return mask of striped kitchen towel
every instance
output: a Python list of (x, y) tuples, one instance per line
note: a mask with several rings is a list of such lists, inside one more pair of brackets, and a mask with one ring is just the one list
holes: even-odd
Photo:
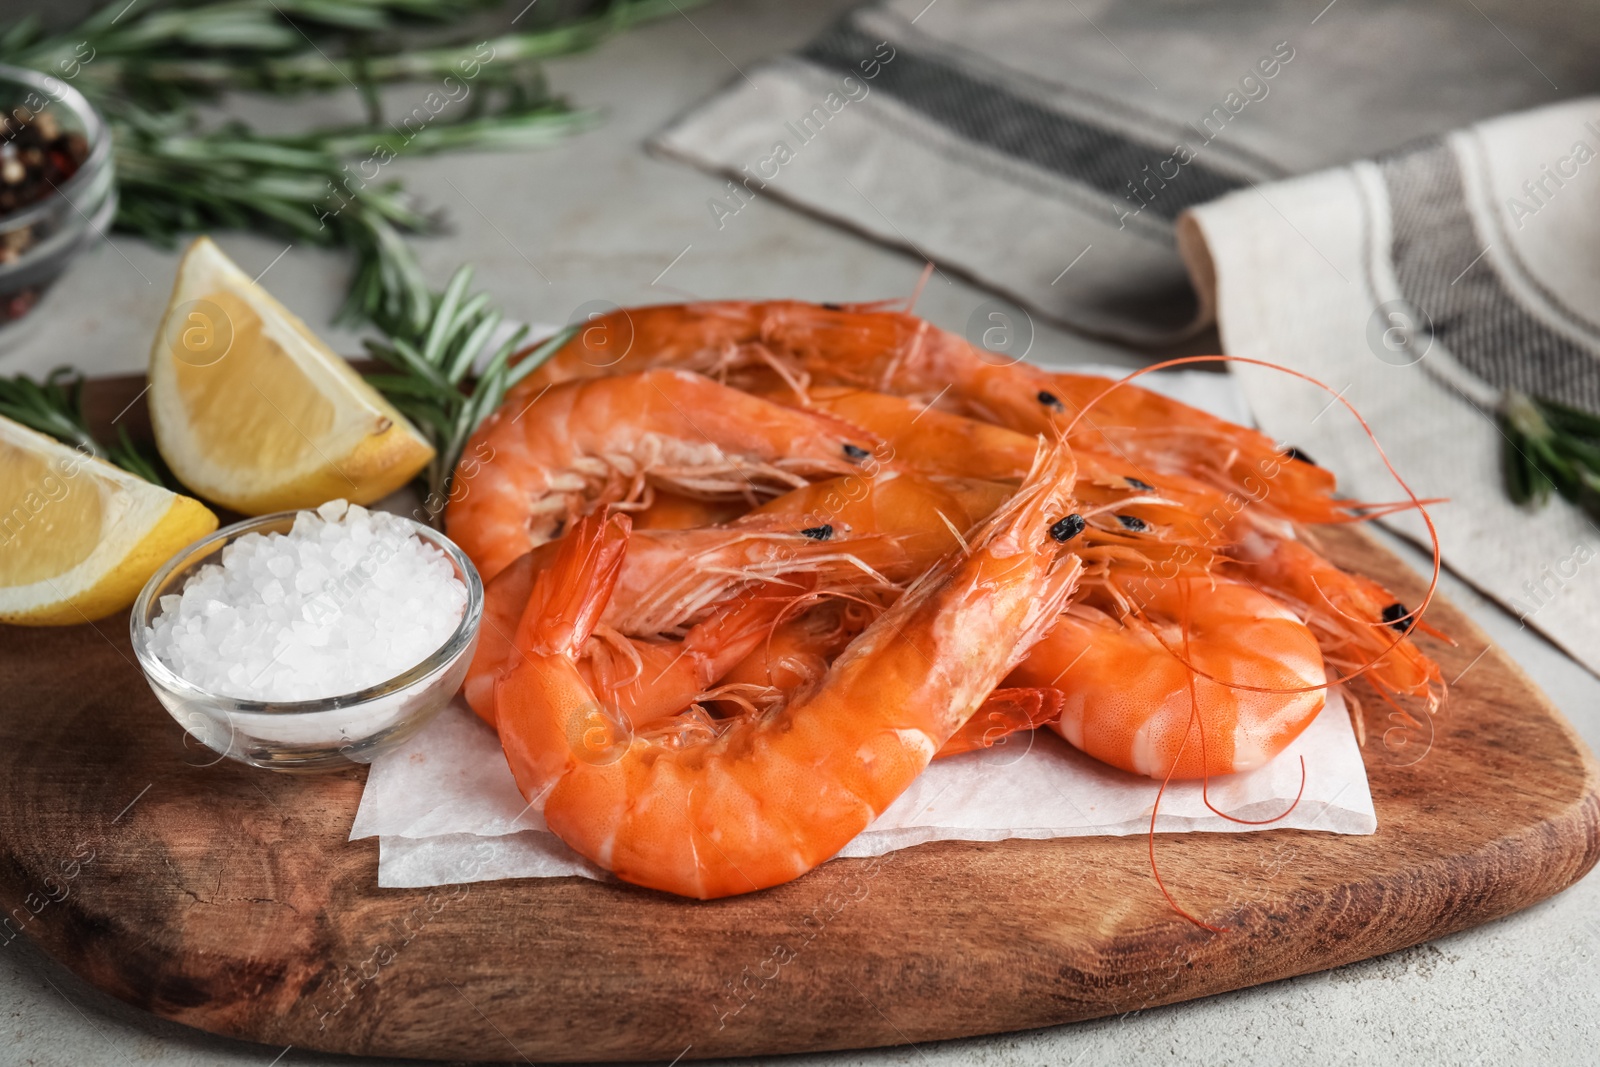
[(727, 181), (707, 198), (707, 224), (719, 230), (738, 225), (741, 208), (758, 196), (774, 196), (932, 260), (1070, 326), (1138, 343), (1169, 342), (1204, 326), (1205, 318), (1174, 245), (1173, 220), (1184, 210), (1232, 191), (1367, 156), (1479, 119), (1600, 87), (1600, 22), (1566, 2), (1532, 6), (1508, 0), (1416, 0), (1405, 5), (1371, 0), (1175, 3), (1166, 0), (886, 0), (853, 10), (799, 53), (742, 70), (729, 87), (657, 137), (653, 146), (721, 174)]
[[(1231, 194), (1184, 215), (1178, 231), (1205, 306), (1214, 308), (1226, 352), (1279, 362), (1318, 377), (1368, 419), (1394, 463), (1420, 495), (1450, 498), (1433, 510), (1446, 563), (1600, 674), (1600, 530), (1577, 509), (1558, 500), (1536, 511), (1511, 504), (1501, 483), (1505, 438), (1495, 416), (1511, 390), (1600, 415), (1600, 96), (1487, 121), (1384, 157)], [(1359, 425), (1327, 395), (1265, 368), (1235, 366), (1250, 406), (1264, 430), (1333, 463), (1347, 492), (1363, 500), (1394, 500), (1397, 485)], [(1417, 541), (1426, 541), (1426, 529), (1413, 513), (1386, 520)]]

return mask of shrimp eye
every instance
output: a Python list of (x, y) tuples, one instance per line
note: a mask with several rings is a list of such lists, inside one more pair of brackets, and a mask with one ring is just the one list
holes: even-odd
[(820, 305), (825, 309), (831, 311), (842, 311), (843, 309), (842, 305), (835, 303), (825, 302)]
[(1408, 634), (1414, 625), (1414, 621), (1405, 618), (1409, 613), (1405, 605), (1400, 602), (1395, 602), (1382, 609), (1382, 621), (1401, 634)]
[(1306, 453), (1298, 448), (1293, 446), (1288, 446), (1285, 450), (1285, 454), (1290, 458), (1313, 466), (1317, 466), (1316, 461)]
[(1142, 532), (1148, 528), (1148, 524), (1143, 520), (1135, 516), (1123, 514), (1118, 514), (1116, 517), (1123, 527), (1129, 531)]
[(846, 457), (854, 461), (859, 461), (868, 457), (870, 453), (868, 451), (850, 443), (847, 442), (843, 444), (843, 451)]
[(1125, 477), (1124, 480), (1130, 487), (1144, 491), (1154, 491), (1154, 486), (1137, 478), (1129, 477)]
[(1037, 393), (1037, 398), (1040, 403), (1056, 411), (1065, 411), (1063, 403), (1052, 392), (1042, 390)]
[(825, 524), (819, 526), (803, 529), (799, 532), (804, 536), (813, 540), (820, 541), (825, 541), (830, 539), (833, 535), (834, 529), (831, 524)]
[(1049, 529), (1050, 537), (1059, 543), (1066, 543), (1083, 531), (1086, 525), (1084, 518), (1078, 514), (1074, 513), (1066, 516), (1054, 523)]

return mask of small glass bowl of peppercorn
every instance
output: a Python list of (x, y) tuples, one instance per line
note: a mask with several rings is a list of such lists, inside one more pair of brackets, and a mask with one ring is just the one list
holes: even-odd
[(116, 208), (110, 134), (103, 119), (78, 91), (59, 78), (0, 64), (0, 344), (80, 251), (98, 241), (111, 224)]

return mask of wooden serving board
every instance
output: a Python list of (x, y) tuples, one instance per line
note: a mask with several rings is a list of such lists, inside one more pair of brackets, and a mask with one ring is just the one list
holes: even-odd
[[(1178, 918), (1155, 890), (1143, 837), (930, 844), (870, 860), (837, 860), (784, 887), (706, 904), (579, 878), (491, 882), (427, 890), (378, 890), (376, 841), (347, 842), (365, 770), (312, 779), (275, 775), (221, 760), (186, 739), (145, 686), (128, 644), (126, 616), (54, 631), (0, 628), (0, 900), (10, 915), (2, 939), (22, 933), (93, 984), (137, 1006), (199, 1028), (267, 1043), (340, 1052), (480, 1060), (686, 1059), (900, 1044), (1034, 1027), (1151, 1007), (1341, 965), (1488, 921), (1544, 899), (1582, 877), (1600, 856), (1600, 805), (1594, 760), (1536, 686), (1456, 608), (1437, 602), (1428, 619), (1458, 639), (1457, 649), (1431, 644), (1454, 688), (1431, 730), (1398, 729), (1369, 707), (1367, 761), (1380, 830), (1367, 838), (1290, 831), (1160, 836), (1156, 847), (1167, 887), (1194, 913), (1228, 930), (1211, 934)], [(1330, 553), (1416, 603), (1423, 586), (1405, 565), (1358, 532), (1328, 536)], [(99, 382), (90, 405), (103, 422), (135, 396), (139, 380)]]

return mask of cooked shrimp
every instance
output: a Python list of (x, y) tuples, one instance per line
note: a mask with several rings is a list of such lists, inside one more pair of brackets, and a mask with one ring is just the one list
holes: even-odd
[[(1386, 646), (1395, 643), (1382, 624), (1407, 612), (1377, 585), (1338, 570), (1306, 546), (1258, 532), (1251, 523), (1237, 521), (1243, 509), (1217, 491), (1180, 474), (1159, 475), (1095, 451), (1079, 449), (1079, 494), (1082, 514), (1091, 520), (1080, 554), (1090, 568), (1083, 588), (1095, 585), (1095, 562), (1104, 561), (1119, 574), (1123, 597), (1117, 608), (1125, 612), (1144, 590), (1180, 577), (1204, 575), (1213, 569), (1214, 550), (1239, 543), (1228, 569), (1310, 620), (1328, 663), (1350, 673), (1378, 660), (1367, 671), (1381, 691), (1421, 697), (1431, 710), (1438, 702), (1431, 689), (1440, 683), (1437, 666), (1407, 641), (1386, 655)], [(785, 384), (766, 393), (780, 402), (802, 396), (807, 406), (838, 417), (882, 438), (894, 455), (917, 467), (995, 478), (1011, 476), (1029, 439), (1024, 434), (926, 407), (902, 398), (855, 388), (815, 386), (802, 394)], [(1182, 417), (1160, 396), (1138, 394), (1120, 410), (1145, 407), (1150, 423)], [(1271, 717), (1273, 695), (1292, 703), (1303, 694), (1256, 694), (1242, 711), (1246, 717)], [(1105, 379), (1084, 379), (1095, 386), (1090, 398), (1107, 387)], [(1176, 541), (1193, 551), (1166, 551)], [(1107, 394), (1117, 398), (1127, 387)]]
[[(794, 619), (780, 626), (783, 603), (842, 589), (858, 595), (890, 592), (888, 582), (913, 579), (946, 554), (963, 546), (962, 535), (1012, 495), (1015, 489), (990, 483), (958, 483), (949, 488), (916, 474), (886, 471), (873, 478), (853, 474), (792, 490), (731, 523), (685, 530), (632, 530), (614, 590), (596, 631), (610, 636), (610, 645), (584, 660), (592, 684), (626, 688), (615, 703), (633, 719), (636, 709), (656, 708), (707, 689), (744, 658), (756, 656), (755, 635), (775, 636), (781, 650), (789, 632), (810, 634), (815, 619)], [(492, 686), (516, 658), (510, 642), (538, 571), (553, 562), (560, 544), (548, 541), (501, 570), (486, 586), (485, 621), (464, 689), (470, 705), (492, 723)], [(869, 620), (863, 616), (851, 630), (840, 629), (827, 643), (829, 661)], [(683, 636), (683, 641), (651, 641), (658, 635)], [(748, 601), (753, 596), (767, 607), (757, 612)], [(640, 692), (646, 679), (654, 695)], [(737, 616), (717, 620), (717, 611)]]
[(1246, 539), (1236, 550), (1237, 559), (1226, 564), (1224, 571), (1293, 607), (1317, 636), (1329, 664), (1347, 677), (1363, 676), (1388, 699), (1401, 695), (1418, 699), (1429, 714), (1437, 709), (1447, 690), (1438, 664), (1419, 650), (1409, 635), (1417, 628), (1437, 634), (1377, 582), (1343, 571), (1304, 543), (1259, 535)]
[(601, 760), (588, 756), (581, 740), (594, 719), (598, 701), (577, 663), (615, 581), (627, 543), (627, 518), (591, 514), (564, 539), (556, 561), (537, 576), (515, 640), (521, 661), (497, 686), (498, 727), (512, 772), (530, 802), (543, 798), (545, 821), (569, 846), (628, 881), (703, 899), (751, 891), (793, 879), (833, 855), (893, 801), (962, 726), (1062, 609), (1078, 578), (1078, 561), (1060, 541), (1071, 528), (1073, 461), (1064, 448), (1045, 452), (1035, 473), (1009, 503), (972, 535), (970, 550), (953, 556), (919, 580), (833, 663), (818, 685), (769, 717), (739, 719), (719, 733), (638, 734)]
[[(999, 426), (929, 408), (905, 398), (853, 388), (819, 387), (800, 392), (786, 385), (763, 394), (781, 403), (793, 403), (832, 415), (883, 440), (887, 454), (920, 471), (981, 481), (1020, 479), (1027, 471), (1037, 439)], [(1075, 449), (1079, 465), (1078, 496), (1092, 525), (1118, 533), (1145, 526), (1159, 526), (1165, 534), (1158, 539), (1215, 547), (1251, 529), (1242, 506), (1231, 505), (1225, 494), (1210, 486), (1177, 473), (1157, 474), (1115, 455)]]
[[(1029, 434), (1056, 432), (1072, 424), (1071, 445), (1119, 455), (1155, 474), (1187, 474), (1252, 502), (1258, 513), (1303, 522), (1350, 522), (1352, 504), (1333, 499), (1334, 479), (1296, 450), (1280, 448), (1266, 436), (1129, 383), (1096, 401), (1110, 382), (1095, 376), (1051, 373), (989, 353), (908, 313), (868, 304), (833, 308), (793, 301), (727, 302), (625, 308), (594, 322), (524, 380), (513, 394), (528, 398), (552, 383), (659, 366), (674, 366), (715, 376), (742, 386), (845, 386), (902, 396)], [(616, 345), (597, 356), (594, 337), (615, 339)], [(1078, 418), (1092, 400), (1094, 410)]]
[[(795, 602), (811, 595), (813, 576), (742, 589), (677, 639), (633, 637), (598, 622), (580, 665), (587, 679), (612, 710), (636, 725), (681, 710), (755, 651)], [(485, 722), (496, 722), (495, 685), (518, 661), (513, 638), (537, 571), (533, 552), (503, 570), (486, 590), (484, 624), (461, 692), (470, 706)]]
[[(907, 314), (877, 306), (830, 308), (779, 300), (766, 303), (732, 302), (628, 309), (596, 324), (599, 336), (620, 342), (598, 353), (590, 343), (597, 331), (573, 341), (520, 387), (529, 395), (552, 382), (659, 366), (687, 367), (775, 395), (786, 392), (880, 434), (910, 464), (991, 478), (1014, 476), (1030, 432), (1070, 425), (1083, 473), (1100, 490), (1079, 484), (1086, 514), (1099, 518), (1085, 543), (1119, 534), (1111, 522), (1121, 515), (1155, 525), (1158, 536), (1122, 548), (1148, 555), (1159, 553), (1150, 542), (1189, 541), (1210, 549), (1249, 535), (1250, 520), (1260, 516), (1304, 522), (1348, 521), (1359, 516), (1360, 506), (1333, 499), (1333, 477), (1294, 449), (1281, 449), (1261, 435), (1129, 383), (1115, 388), (1101, 377), (1050, 373), (995, 358)], [(1185, 522), (1168, 522), (1116, 500), (1118, 476), (1152, 486), (1154, 493), (1188, 515)], [(1184, 575), (1210, 570), (1212, 556), (1162, 550), (1182, 561)], [(958, 412), (982, 421), (987, 430), (956, 420)], [(1325, 626), (1316, 632), (1328, 639), (1338, 636)], [(1264, 526), (1281, 537), (1287, 526)], [(1126, 469), (1110, 470), (1113, 457)]]
[[(637, 669), (626, 677), (630, 684), (643, 677), (674, 693), (681, 691), (662, 682), (671, 660), (682, 653), (682, 662), (673, 662), (676, 679), (698, 678), (685, 692), (697, 692), (750, 652), (755, 636), (780, 621), (782, 602), (820, 588), (877, 589), (888, 585), (857, 552), (904, 570), (903, 555), (892, 539), (876, 536), (854, 539), (829, 529), (827, 538), (794, 530), (784, 517), (753, 516), (737, 524), (678, 531), (632, 531), (616, 585), (596, 628), (612, 637), (616, 650)], [(516, 657), (511, 642), (537, 573), (556, 559), (560, 542), (546, 542), (502, 569), (486, 586), (484, 623), (464, 687), (468, 702), (486, 721), (492, 721), (492, 687)], [(776, 608), (753, 614), (745, 601), (753, 598)], [(684, 638), (664, 644), (645, 640), (665, 636)], [(639, 694), (628, 699), (640, 705), (655, 705)], [(716, 612), (733, 612), (738, 618), (717, 620)]]
[(886, 471), (870, 479), (853, 475), (826, 480), (786, 493), (760, 506), (733, 525), (787, 520), (789, 527), (826, 541), (845, 534), (861, 545), (859, 557), (887, 576), (898, 579), (914, 578), (944, 554), (963, 547), (963, 535), (1008, 500), (1016, 488), (983, 482), (936, 480), (907, 471)]
[(658, 369), (633, 375), (570, 383), (528, 399), (511, 398), (478, 428), (467, 454), (492, 458), (458, 470), (446, 516), (446, 529), (488, 580), (526, 551), (558, 535), (575, 518), (598, 504), (638, 501), (650, 483), (689, 496), (756, 500), (815, 479), (880, 465), (871, 456), (876, 443), (826, 416), (782, 407), (686, 372)]
[(1076, 748), (1115, 767), (1152, 777), (1195, 778), (1253, 769), (1271, 759), (1303, 731), (1324, 705), (1326, 680), (1323, 659), (1314, 635), (1292, 612), (1245, 584), (1224, 579), (1181, 578), (1156, 585), (1137, 610), (1121, 617), (1083, 605), (1070, 608), (1008, 678), (1007, 686), (1060, 688), (1065, 698), (1062, 716), (1051, 726)]

